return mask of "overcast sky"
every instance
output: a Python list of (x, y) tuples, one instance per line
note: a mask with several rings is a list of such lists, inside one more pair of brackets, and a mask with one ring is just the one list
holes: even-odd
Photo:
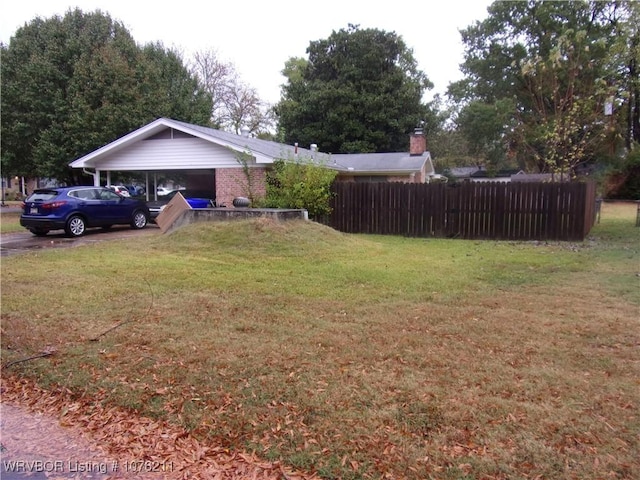
[(459, 30), (486, 18), (489, 0), (452, 0), (435, 2), (399, 0), (380, 3), (375, 7), (370, 3), (341, 0), (325, 0), (317, 2), (304, 2), (288, 0), (250, 0), (231, 2), (185, 0), (166, 3), (128, 0), (19, 0), (3, 2), (0, 14), (0, 41), (7, 44), (18, 28), (38, 17), (46, 19), (56, 15), (63, 16), (69, 9), (80, 8), (84, 13), (99, 10), (122, 22), (139, 44), (160, 41), (167, 47), (179, 48), (187, 58), (192, 51), (215, 50), (223, 61), (233, 63), (243, 82), (256, 89), (263, 100), (274, 104), (280, 97), (280, 87), (285, 80), (280, 73), (289, 57), (307, 57), (306, 49), (311, 41), (328, 38), (334, 30), (346, 29), (351, 24), (398, 33), (413, 52), (420, 68), (436, 86), (427, 96), (444, 92), (450, 82), (460, 79), (459, 65), (463, 60), (463, 50)]

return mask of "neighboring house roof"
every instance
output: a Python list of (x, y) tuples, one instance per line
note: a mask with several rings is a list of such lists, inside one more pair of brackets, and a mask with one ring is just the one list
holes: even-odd
[(513, 169), (505, 169), (494, 172), (488, 172), (484, 166), (469, 166), (465, 167), (453, 167), (449, 169), (449, 172), (452, 177), (459, 179), (466, 179), (490, 181), (495, 180), (502, 180), (504, 181), (512, 179), (514, 176), (524, 174), (523, 170)]
[(519, 172), (511, 176), (511, 182), (551, 182), (555, 180), (553, 174), (549, 173), (531, 174), (527, 174), (523, 172)]
[[(160, 134), (168, 129), (173, 129), (205, 142), (204, 145), (223, 147), (239, 153), (250, 153), (258, 164), (267, 164), (279, 159), (308, 159), (338, 171), (354, 175), (408, 175), (414, 172), (418, 172), (425, 168), (427, 176), (435, 175), (429, 152), (414, 157), (407, 152), (390, 153), (340, 154), (333, 155), (313, 150), (232, 133), (166, 118), (160, 118), (70, 163), (71, 168), (92, 168), (106, 170), (117, 170), (123, 168), (123, 163), (134, 157), (136, 144)], [(147, 158), (144, 162), (144, 169), (166, 168), (166, 162), (160, 167), (160, 159), (157, 164)], [(203, 159), (206, 155), (206, 147), (201, 143), (196, 146)], [(189, 168), (202, 167), (202, 163), (196, 164), (194, 159)], [(123, 157), (126, 151), (129, 155), (128, 159), (118, 158)], [(174, 167), (181, 168), (182, 164)]]
[(495, 172), (491, 172), (487, 171), (483, 166), (479, 170), (471, 174), (472, 179), (473, 178), (511, 178), (511, 176), (520, 173), (525, 173), (521, 170), (515, 169), (505, 169), (499, 170)]
[(451, 176), (458, 178), (469, 178), (473, 174), (479, 171), (481, 167), (475, 166), (471, 166), (467, 167), (453, 167), (448, 170)]

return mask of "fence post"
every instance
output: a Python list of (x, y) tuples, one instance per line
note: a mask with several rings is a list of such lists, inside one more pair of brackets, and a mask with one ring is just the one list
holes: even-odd
[(601, 197), (597, 197), (595, 202), (594, 223), (600, 224), (601, 211), (601, 207), (603, 199)]

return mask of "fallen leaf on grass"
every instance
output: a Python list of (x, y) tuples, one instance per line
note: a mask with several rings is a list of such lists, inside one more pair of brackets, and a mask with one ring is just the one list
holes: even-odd
[[(74, 449), (75, 445), (69, 446), (70, 439), (81, 438), (90, 445), (100, 445), (93, 454), (102, 458), (117, 459), (122, 466), (127, 462), (154, 462), (165, 467), (161, 477), (169, 480), (178, 479), (209, 479), (232, 480), (254, 478), (273, 480), (285, 478), (292, 480), (318, 480), (314, 474), (288, 470), (278, 462), (269, 462), (252, 455), (241, 452), (234, 452), (213, 443), (197, 440), (180, 427), (148, 418), (140, 417), (129, 411), (120, 408), (104, 406), (103, 398), (98, 396), (75, 398), (72, 392), (62, 388), (52, 391), (42, 389), (25, 379), (13, 376), (1, 378), (3, 403), (17, 405), (26, 410), (29, 415), (40, 415), (50, 420), (54, 425), (51, 429), (61, 433), (57, 436), (40, 431), (40, 441), (53, 447)], [(157, 474), (139, 474), (134, 477), (141, 480), (159, 478)], [(132, 478), (130, 474), (121, 477), (115, 472), (109, 478)], [(41, 451), (41, 445), (31, 445)], [(64, 416), (64, 427), (60, 420)]]

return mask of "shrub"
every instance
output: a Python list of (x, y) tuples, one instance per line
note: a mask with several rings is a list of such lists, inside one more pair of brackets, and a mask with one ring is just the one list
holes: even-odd
[(307, 210), (311, 218), (318, 218), (330, 213), (331, 186), (336, 176), (336, 172), (325, 167), (308, 162), (300, 162), (281, 160), (275, 162), (272, 169), (267, 176), (267, 195), (265, 201), (265, 206), (273, 208), (298, 208)]

